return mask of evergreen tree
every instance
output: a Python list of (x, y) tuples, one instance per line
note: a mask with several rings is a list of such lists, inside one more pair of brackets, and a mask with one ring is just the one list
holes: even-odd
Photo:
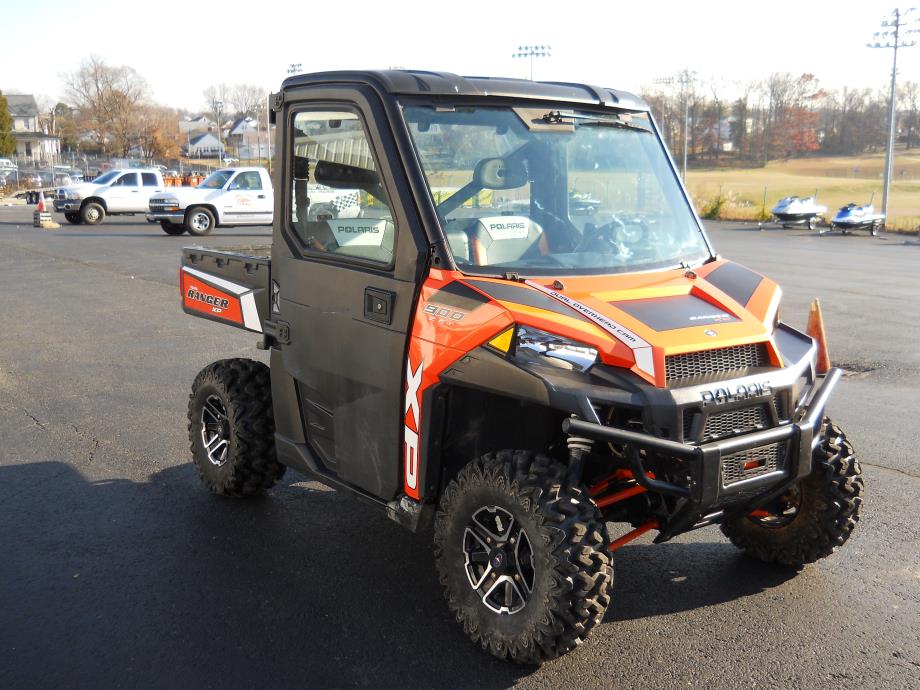
[(13, 125), (13, 120), (9, 110), (8, 104), (6, 99), (0, 90), (0, 157), (10, 157), (15, 153), (16, 149), (15, 140), (12, 133)]

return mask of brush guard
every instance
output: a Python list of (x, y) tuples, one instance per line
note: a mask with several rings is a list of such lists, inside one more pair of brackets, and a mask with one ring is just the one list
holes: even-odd
[[(678, 498), (677, 508), (664, 525), (654, 519), (633, 532), (661, 529), (654, 543), (663, 542), (681, 533), (718, 522), (724, 514), (724, 505), (741, 506), (748, 513), (781, 494), (792, 484), (811, 473), (812, 453), (821, 440), (820, 429), (828, 399), (843, 373), (840, 368), (831, 368), (824, 377), (819, 377), (808, 398), (798, 411), (798, 421), (772, 428), (699, 445), (689, 445), (641, 433), (571, 418), (563, 421), (563, 431), (568, 434), (604, 442), (615, 442), (624, 445), (632, 476), (644, 490)], [(743, 478), (726, 485), (723, 476), (724, 462), (737, 454), (768, 447), (784, 448), (782, 466), (750, 478)], [(688, 487), (658, 479), (644, 467), (640, 450), (684, 460), (691, 476)]]

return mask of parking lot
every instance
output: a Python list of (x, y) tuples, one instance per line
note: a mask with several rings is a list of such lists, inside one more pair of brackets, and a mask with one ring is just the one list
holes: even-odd
[(413, 535), (371, 508), (290, 474), (268, 497), (251, 502), (213, 498), (201, 487), (189, 458), (186, 418), (187, 391), (197, 371), (216, 358), (266, 355), (255, 349), (256, 336), (182, 315), (176, 278), (181, 246), (252, 247), (270, 243), (270, 228), (219, 230), (208, 238), (171, 237), (139, 217), (44, 232), (31, 226), (31, 207), (0, 207), (0, 686), (251, 687), (667, 687), (920, 687), (920, 457), (916, 438), (920, 406), (920, 245), (914, 237), (822, 236), (802, 230), (757, 230), (756, 226), (713, 224), (710, 235), (720, 253), (776, 279), (784, 287), (783, 320), (803, 328), (811, 298), (821, 297), (832, 360), (848, 370), (829, 409), (856, 445), (867, 481), (862, 523), (843, 551), (796, 574), (743, 558), (714, 527), (654, 547), (648, 535), (617, 552), (612, 600), (606, 619), (582, 648), (539, 669), (502, 664), (474, 648), (449, 614), (437, 582), (428, 534)]

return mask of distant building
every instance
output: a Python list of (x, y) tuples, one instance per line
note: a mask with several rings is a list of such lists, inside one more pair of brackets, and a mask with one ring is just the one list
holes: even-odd
[(59, 137), (42, 132), (39, 121), (39, 110), (34, 96), (30, 94), (5, 94), (9, 109), (13, 122), (13, 133), (16, 143), (16, 158), (21, 161), (35, 163), (49, 160), (60, 155), (60, 141)]
[(219, 155), (221, 148), (220, 143), (215, 135), (208, 132), (191, 137), (188, 141), (185, 151), (186, 157), (213, 157)]
[(179, 131), (183, 134), (192, 134), (210, 132), (217, 125), (203, 114), (198, 116), (186, 118), (178, 122)]
[(236, 119), (230, 126), (226, 139), (227, 145), (237, 152), (237, 156), (242, 160), (250, 160), (269, 157), (271, 145), (270, 137), (257, 121), (250, 117)]

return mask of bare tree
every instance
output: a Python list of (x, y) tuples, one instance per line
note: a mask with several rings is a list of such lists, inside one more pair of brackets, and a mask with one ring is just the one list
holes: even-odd
[(91, 56), (74, 72), (64, 76), (65, 88), (68, 98), (80, 113), (80, 121), (92, 133), (104, 152), (111, 146), (120, 155), (127, 155), (137, 136), (137, 109), (145, 101), (148, 91), (147, 84), (133, 68), (125, 66), (110, 66), (97, 56)]
[(906, 149), (913, 149), (914, 137), (918, 128), (918, 114), (920, 114), (920, 84), (913, 81), (907, 81), (900, 87), (899, 92), (900, 107), (903, 112), (903, 116), (902, 120), (903, 126), (906, 130)]
[[(221, 83), (221, 84), (209, 86), (202, 92), (209, 112), (216, 122), (219, 110), (222, 115), (229, 111), (231, 102), (230, 93), (230, 88), (227, 84)], [(219, 128), (222, 123), (218, 123)]]
[(239, 118), (248, 117), (255, 117), (259, 110), (261, 105), (265, 102), (267, 95), (265, 90), (257, 86), (250, 84), (235, 84), (230, 87), (228, 95), (231, 103), (233, 104), (235, 112), (235, 117)]
[(138, 143), (145, 159), (172, 159), (179, 157), (179, 145), (178, 116), (175, 110), (165, 107), (153, 105), (145, 105), (138, 109)]

